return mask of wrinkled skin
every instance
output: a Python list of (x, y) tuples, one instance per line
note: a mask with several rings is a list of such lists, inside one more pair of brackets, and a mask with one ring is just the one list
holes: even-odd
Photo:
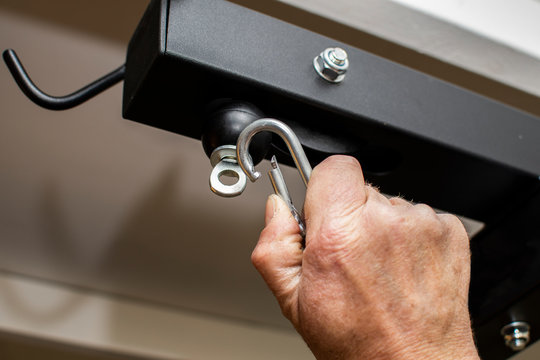
[(298, 227), (284, 202), (275, 195), (270, 196), (266, 210), (266, 226), (252, 255), (252, 261), (276, 297), (283, 312), (304, 339), (317, 359), (479, 359), (473, 341), (467, 304), (470, 270), (469, 239), (460, 221), (452, 215), (436, 213), (427, 205), (413, 205), (400, 198), (387, 199), (372, 187), (365, 185), (361, 167), (355, 159), (343, 156), (335, 156), (329, 158), (314, 169), (306, 194), (305, 211), (307, 231), (305, 249), (302, 248)]

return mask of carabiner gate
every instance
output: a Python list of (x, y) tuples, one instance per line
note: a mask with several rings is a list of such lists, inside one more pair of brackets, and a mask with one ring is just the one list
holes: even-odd
[[(260, 173), (256, 171), (248, 151), (250, 142), (254, 135), (263, 131), (270, 131), (280, 136), (284, 141), (288, 148), (305, 185), (307, 186), (311, 175), (312, 169), (299, 140), (290, 127), (278, 120), (266, 118), (258, 120), (247, 126), (240, 134), (237, 143), (237, 160), (240, 166), (253, 183), (260, 177)], [(302, 236), (305, 237), (305, 223), (303, 218), (294, 206), (275, 156), (273, 156), (271, 160), (272, 169), (269, 174), (275, 193), (283, 199), (287, 204), (293, 216), (298, 223)]]

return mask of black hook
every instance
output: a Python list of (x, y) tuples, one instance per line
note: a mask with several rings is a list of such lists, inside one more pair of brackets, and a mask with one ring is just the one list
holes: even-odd
[(4, 60), (13, 77), (20, 88), (27, 97), (39, 106), (52, 110), (64, 110), (72, 108), (86, 101), (111, 87), (125, 78), (125, 64), (117, 69), (88, 85), (68, 95), (59, 97), (50, 96), (42, 91), (33, 83), (14, 50), (8, 49), (3, 52)]

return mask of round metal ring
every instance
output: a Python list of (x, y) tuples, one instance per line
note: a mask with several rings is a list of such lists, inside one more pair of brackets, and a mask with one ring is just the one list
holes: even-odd
[[(239, 165), (235, 162), (224, 160), (216, 165), (213, 169), (210, 176), (210, 187), (213, 192), (222, 197), (234, 197), (243, 193), (247, 183), (247, 177)], [(237, 178), (237, 182), (231, 185), (223, 184), (220, 179), (220, 176), (231, 176)]]

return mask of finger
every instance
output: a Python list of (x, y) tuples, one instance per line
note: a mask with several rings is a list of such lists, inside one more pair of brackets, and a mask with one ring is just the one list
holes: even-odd
[(348, 156), (331, 156), (318, 165), (313, 171), (307, 190), (304, 208), (306, 216), (307, 226), (308, 231), (311, 224), (319, 224), (330, 215), (337, 217), (344, 217), (364, 205), (367, 200), (369, 191), (365, 185), (362, 170), (357, 160)]
[(449, 238), (453, 239), (457, 247), (463, 249), (468, 249), (470, 245), (470, 240), (466, 230), (462, 222), (456, 216), (451, 214), (442, 213), (437, 215), (440, 220), (445, 226), (449, 234)]
[(266, 225), (252, 254), (252, 262), (278, 300), (285, 315), (290, 318), (293, 307), (292, 303), (296, 300), (296, 294), (302, 262), (302, 239), (298, 225), (284, 201), (279, 196), (271, 195), (268, 199), (266, 209)]
[(370, 201), (376, 201), (382, 204), (387, 205), (392, 205), (388, 197), (387, 197), (381, 193), (379, 191), (377, 188), (372, 186), (373, 185), (366, 184), (366, 191), (368, 192), (367, 196)]
[[(470, 279), (470, 258), (471, 254), (470, 249), (470, 240), (463, 224), (456, 216), (449, 214), (437, 214), (441, 222), (446, 226), (448, 234), (447, 238), (449, 242), (446, 255), (452, 259), (451, 263), (453, 264), (455, 269), (458, 269), (460, 275), (458, 281), (462, 288), (466, 289), (469, 287)], [(467, 295), (463, 298), (465, 304), (467, 301)], [(465, 296), (467, 292), (464, 292)]]
[(433, 208), (426, 204), (420, 203), (414, 205), (410, 208), (410, 212), (414, 214), (417, 218), (421, 220), (423, 224), (429, 224), (433, 227), (441, 222), (440, 218), (437, 214)]
[(389, 201), (393, 206), (406, 208), (410, 208), (414, 205), (412, 203), (400, 197), (393, 197), (389, 199)]
[(460, 233), (463, 235), (466, 235), (466, 231), (464, 226), (457, 216), (451, 214), (445, 213), (439, 213), (441, 214), (437, 214), (438, 218), (453, 232)]

